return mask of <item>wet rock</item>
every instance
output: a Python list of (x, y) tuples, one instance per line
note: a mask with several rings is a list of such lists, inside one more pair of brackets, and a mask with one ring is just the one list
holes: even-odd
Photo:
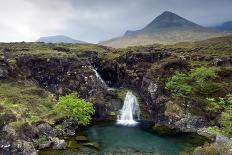
[(148, 91), (150, 94), (152, 99), (156, 99), (155, 98), (157, 94), (156, 93), (158, 88), (157, 84), (151, 82), (148, 87)]
[(87, 137), (83, 136), (84, 135), (80, 136), (78, 135), (74, 138), (78, 141), (88, 141)]
[(80, 145), (74, 140), (70, 140), (69, 142), (68, 140), (68, 144), (67, 147), (71, 149), (79, 149), (80, 147)]
[(207, 128), (202, 128), (197, 130), (197, 134), (198, 134), (207, 138), (212, 141), (215, 141), (216, 139), (216, 135), (208, 132)]
[(152, 129), (157, 133), (160, 135), (165, 136), (173, 134), (177, 133), (176, 132), (176, 130), (165, 125), (159, 124), (155, 124), (157, 125), (152, 126)]
[(85, 146), (90, 147), (97, 149), (100, 149), (100, 145), (97, 143), (91, 142), (87, 142), (89, 143), (84, 143), (81, 145)]

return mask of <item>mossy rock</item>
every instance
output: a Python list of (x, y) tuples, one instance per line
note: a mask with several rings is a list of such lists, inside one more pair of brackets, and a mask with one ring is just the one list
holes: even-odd
[(80, 142), (88, 141), (87, 137), (82, 135), (78, 135), (75, 137), (76, 141), (82, 141)]
[(80, 147), (80, 145), (74, 140), (70, 140), (69, 142), (68, 140), (68, 144), (67, 147), (71, 149), (79, 149)]
[(219, 155), (219, 153), (216, 147), (212, 146), (205, 146), (203, 147), (199, 147), (194, 150), (193, 155)]
[(176, 133), (176, 130), (168, 127), (169, 126), (158, 124), (152, 126), (153, 131), (154, 131), (160, 135), (163, 136), (174, 134)]
[(117, 119), (117, 115), (116, 112), (109, 112), (108, 115), (110, 118), (110, 119), (115, 120)]
[(87, 142), (89, 143), (84, 143), (81, 145), (88, 147), (95, 148), (93, 149), (98, 149), (99, 150), (100, 149), (100, 145), (98, 143), (92, 142)]

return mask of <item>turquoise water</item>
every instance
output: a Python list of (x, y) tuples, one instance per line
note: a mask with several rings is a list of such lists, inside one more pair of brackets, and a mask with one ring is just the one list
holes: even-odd
[(114, 125), (97, 125), (90, 127), (86, 130), (87, 135), (90, 140), (98, 143), (102, 148), (99, 150), (83, 147), (79, 150), (52, 151), (51, 150), (48, 152), (44, 151), (43, 154), (47, 154), (51, 155), (53, 154), (60, 155), (69, 154), (67, 155), (82, 154), (94, 154), (105, 155), (112, 154), (112, 155), (116, 154), (137, 155), (135, 154), (142, 155), (177, 155), (181, 152), (186, 151), (190, 151), (192, 148), (204, 144), (200, 142), (194, 137), (185, 135), (181, 135), (168, 137), (162, 137), (153, 133), (149, 132), (138, 126), (136, 127), (126, 127)]

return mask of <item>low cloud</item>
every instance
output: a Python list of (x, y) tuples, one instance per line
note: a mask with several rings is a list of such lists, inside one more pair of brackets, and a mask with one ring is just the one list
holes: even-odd
[(72, 0), (0, 0), (0, 42), (21, 41), (34, 41), (42, 36), (63, 34), (72, 37), (76, 39), (95, 43), (102, 40), (105, 40), (122, 35), (127, 30), (135, 30), (143, 27), (150, 22), (161, 13), (166, 10), (171, 11), (197, 23), (205, 26), (217, 24), (228, 20), (232, 20), (231, 10), (232, 10), (232, 0), (151, 0)]

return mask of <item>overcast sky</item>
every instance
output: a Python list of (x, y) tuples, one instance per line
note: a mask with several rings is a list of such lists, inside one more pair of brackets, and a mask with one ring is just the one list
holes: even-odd
[(171, 11), (179, 15), (204, 26), (213, 25), (226, 21), (232, 20), (232, 0), (0, 0), (0, 42), (23, 41), (34, 41), (43, 36), (57, 35), (61, 34), (69, 36), (79, 40), (96, 43), (96, 42), (123, 35), (126, 30), (135, 30), (143, 27), (164, 11)]

